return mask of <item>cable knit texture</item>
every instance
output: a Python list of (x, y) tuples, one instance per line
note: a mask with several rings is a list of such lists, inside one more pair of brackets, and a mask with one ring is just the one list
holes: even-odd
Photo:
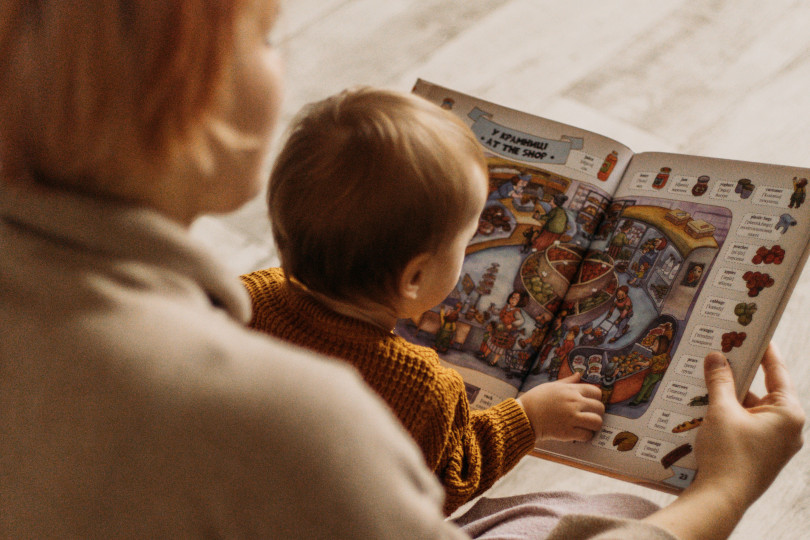
[(484, 411), (470, 411), (463, 380), (455, 370), (441, 366), (435, 350), (413, 344), (391, 332), (387, 332), (368, 323), (339, 314), (327, 308), (302, 289), (288, 282), (281, 269), (272, 268), (241, 276), (252, 299), (253, 309), (251, 327), (320, 353), (341, 358), (357, 368), (367, 383), (386, 401), (421, 448), (428, 465), (440, 479), (446, 491), (444, 511), (448, 514), (487, 489), (533, 448), (535, 438), (528, 419), (520, 405), (512, 398)]

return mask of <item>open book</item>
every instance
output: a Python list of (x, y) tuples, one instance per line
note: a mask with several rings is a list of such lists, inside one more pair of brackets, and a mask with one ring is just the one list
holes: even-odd
[(599, 386), (606, 409), (602, 430), (588, 443), (544, 442), (535, 454), (674, 493), (686, 487), (695, 476), (694, 439), (709, 401), (701, 362), (710, 350), (724, 350), (734, 370), (740, 397), (747, 390), (809, 252), (810, 208), (804, 201), (810, 170), (789, 167), (666, 153), (638, 153), (607, 137), (493, 104), (419, 80), (414, 92), (454, 112), (470, 125), (487, 153), (490, 195), (467, 253), (458, 286), (444, 302), (415, 320), (399, 321), (396, 332), (410, 341), (435, 348), (443, 361), (463, 374), (472, 408), (485, 408), (541, 384), (581, 371), (583, 382)]

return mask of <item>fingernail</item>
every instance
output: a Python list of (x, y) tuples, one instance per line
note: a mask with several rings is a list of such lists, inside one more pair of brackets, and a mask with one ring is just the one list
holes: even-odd
[(704, 363), (706, 369), (712, 370), (721, 368), (726, 365), (726, 360), (724, 356), (718, 353), (711, 353), (705, 357)]

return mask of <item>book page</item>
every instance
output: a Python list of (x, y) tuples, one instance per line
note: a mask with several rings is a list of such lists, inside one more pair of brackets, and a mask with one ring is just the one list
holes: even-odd
[(418, 80), (414, 92), (458, 115), (470, 126), (484, 149), (489, 169), (489, 197), (481, 216), (478, 231), (470, 243), (457, 287), (444, 302), (415, 320), (399, 321), (396, 333), (415, 343), (436, 348), (443, 362), (462, 373), (473, 409), (486, 408), (516, 394), (526, 374), (531, 371), (542, 340), (575, 275), (623, 173), (632, 156), (630, 149), (609, 138), (570, 126), (522, 113)]
[(542, 450), (639, 481), (678, 491), (689, 484), (695, 475), (694, 442), (709, 400), (703, 376), (703, 359), (708, 352), (722, 349), (733, 368), (740, 397), (748, 389), (793, 286), (807, 258), (810, 233), (810, 210), (804, 200), (810, 170), (664, 153), (645, 153), (633, 157), (586, 258), (595, 267), (607, 267), (615, 279), (609, 286), (593, 290), (593, 296), (578, 299), (580, 304), (592, 298), (601, 309), (580, 310), (570, 301), (562, 306), (572, 314), (562, 321), (558, 341), (547, 345), (551, 351), (540, 359), (541, 372), (535, 380), (528, 379), (526, 388), (546, 381), (552, 365), (560, 378), (580, 370), (584, 381), (600, 386), (606, 411), (603, 428), (589, 444), (544, 444)]

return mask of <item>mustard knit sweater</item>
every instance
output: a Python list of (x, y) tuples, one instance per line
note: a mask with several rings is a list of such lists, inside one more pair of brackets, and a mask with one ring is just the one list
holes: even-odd
[(357, 368), (365, 380), (389, 405), (423, 451), (427, 464), (439, 478), (445, 488), (446, 498), (444, 509), (447, 514), (487, 489), (533, 448), (535, 438), (528, 419), (521, 406), (512, 398), (484, 411), (470, 411), (462, 378), (455, 370), (442, 367), (435, 350), (412, 344), (391, 332), (387, 332), (371, 324), (339, 314), (327, 308), (299, 287), (290, 284), (280, 269), (272, 268), (241, 276), (252, 299), (253, 311), (251, 327), (311, 350), (345, 360)]

